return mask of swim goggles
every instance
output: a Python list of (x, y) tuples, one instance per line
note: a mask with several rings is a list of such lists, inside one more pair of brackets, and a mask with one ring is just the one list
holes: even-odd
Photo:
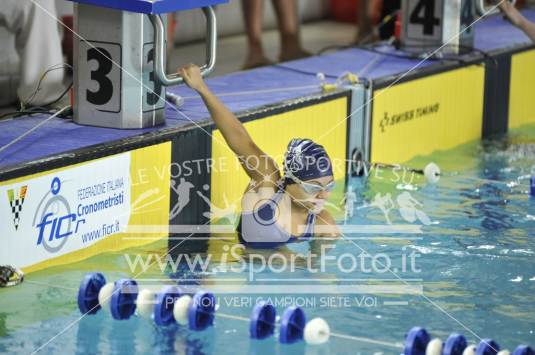
[(335, 181), (333, 181), (324, 186), (316, 184), (308, 183), (301, 180), (291, 174), (288, 174), (290, 179), (299, 184), (306, 193), (312, 195), (316, 195), (324, 191), (326, 192), (330, 192), (334, 189), (335, 185)]

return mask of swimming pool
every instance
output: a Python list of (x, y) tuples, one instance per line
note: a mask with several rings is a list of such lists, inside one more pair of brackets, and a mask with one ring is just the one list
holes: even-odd
[[(312, 272), (314, 267), (322, 267), (315, 260), (295, 259), (295, 270), (282, 267), (283, 257), (272, 258), (272, 267), (262, 268), (261, 257), (250, 256), (255, 252), (237, 251), (246, 260), (254, 260), (250, 266), (235, 260), (230, 252), (234, 242), (229, 237), (186, 243), (189, 251), (205, 260), (211, 255), (207, 270), (201, 267), (189, 268), (184, 261), (173, 271), (171, 265), (156, 262), (145, 271), (139, 266), (132, 268), (132, 260), (165, 253), (168, 248), (167, 241), (156, 242), (150, 246), (117, 253), (103, 253), (85, 261), (29, 274), (22, 285), (0, 290), (0, 351), (8, 353), (93, 353), (274, 354), (339, 354), (400, 353), (396, 343), (402, 343), (408, 330), (415, 325), (423, 326), (434, 336), (445, 340), (452, 331), (462, 333), (473, 343), (479, 343), (477, 337), (494, 339), (504, 348), (512, 350), (519, 344), (535, 344), (535, 200), (528, 195), (530, 170), (535, 163), (535, 127), (529, 127), (500, 139), (474, 143), (416, 158), (404, 165), (423, 168), (430, 160), (439, 165), (443, 173), (438, 184), (429, 186), (419, 175), (397, 173), (389, 169), (371, 170), (367, 179), (353, 178), (347, 182), (355, 192), (354, 215), (345, 221), (343, 212), (335, 212), (345, 236), (327, 248), (323, 272)], [(109, 281), (136, 275), (140, 285), (163, 285), (175, 277), (191, 287), (215, 288), (219, 307), (214, 327), (202, 332), (192, 332), (177, 326), (158, 328), (151, 321), (138, 317), (118, 322), (105, 312), (81, 318), (76, 301), (78, 286), (86, 272), (101, 271)], [(248, 323), (222, 315), (248, 318), (254, 303), (260, 298), (274, 302), (280, 316), (286, 306), (296, 303), (303, 307), (308, 318), (321, 317), (328, 321), (333, 332), (381, 341), (384, 345), (334, 337), (326, 344), (319, 346), (278, 344), (276, 337), (261, 341), (249, 341)], [(321, 246), (301, 242), (278, 254), (288, 256), (321, 250)], [(333, 196), (331, 209), (341, 209), (341, 191)], [(267, 259), (274, 254), (261, 253)]]

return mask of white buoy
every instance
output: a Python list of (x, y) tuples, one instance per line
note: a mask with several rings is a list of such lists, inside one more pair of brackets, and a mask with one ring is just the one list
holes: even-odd
[(173, 312), (174, 317), (177, 323), (181, 324), (182, 325), (187, 325), (188, 323), (188, 308), (192, 301), (192, 298), (188, 295), (184, 295), (176, 300), (174, 305)]
[(470, 345), (466, 347), (462, 355), (475, 355), (476, 353), (476, 345)]
[(425, 354), (428, 355), (442, 355), (443, 343), (440, 339), (436, 338), (435, 338), (428, 343)]
[(497, 355), (510, 355), (510, 351), (508, 350), (502, 350), (498, 352)]
[(108, 311), (110, 310), (110, 303), (114, 288), (114, 283), (109, 282), (111, 283), (106, 283), (100, 290), (98, 295), (98, 299), (100, 306), (104, 309)]
[(138, 294), (136, 302), (136, 308), (137, 312), (141, 317), (149, 319), (152, 317), (154, 311), (155, 301), (155, 293), (148, 289), (142, 289)]
[(435, 163), (431, 162), (432, 163), (427, 164), (425, 168), (424, 169), (424, 175), (427, 181), (431, 184), (435, 184), (439, 181), (440, 177), (440, 168)]
[(314, 318), (305, 325), (304, 332), (304, 339), (307, 344), (315, 345), (319, 345), (325, 343), (329, 340), (330, 336), (330, 329), (328, 323), (324, 319), (320, 318)]

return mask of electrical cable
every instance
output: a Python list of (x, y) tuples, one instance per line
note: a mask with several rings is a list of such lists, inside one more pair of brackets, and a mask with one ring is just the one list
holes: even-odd
[(61, 109), (48, 118), (41, 122), (17, 137), (8, 143), (0, 147), (0, 152), (4, 151), (6, 149), (19, 141), (51, 120), (58, 117), (59, 115), (68, 109), (70, 109), (70, 106), (65, 106), (65, 107)]

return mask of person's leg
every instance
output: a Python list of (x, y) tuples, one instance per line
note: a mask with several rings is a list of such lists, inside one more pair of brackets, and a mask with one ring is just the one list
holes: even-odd
[(296, 0), (273, 0), (273, 4), (277, 16), (278, 24), (281, 40), (281, 50), (279, 58), (280, 61), (286, 61), (310, 56), (311, 54), (302, 48), (301, 43), (299, 29), (298, 7)]
[(0, 26), (4, 26), (15, 35), (16, 49), (21, 59), (20, 72), (20, 80), (17, 92), (20, 102), (26, 102), (31, 99), (31, 105), (36, 106), (48, 103), (56, 99), (64, 89), (63, 80), (65, 71), (61, 69), (50, 71), (43, 80), (39, 91), (34, 95), (40, 79), (47, 70), (54, 66), (61, 66), (63, 60), (60, 37), (57, 22), (46, 13), (42, 8), (56, 17), (55, 0), (39, 0), (37, 5), (28, 0), (2, 0), (2, 6), (0, 10)]
[(377, 0), (359, 0), (358, 17), (358, 30), (355, 43), (360, 44), (365, 44), (373, 42), (377, 39), (377, 35), (374, 31), (373, 25), (375, 16), (375, 8), (377, 5)]
[(242, 0), (242, 7), (248, 45), (248, 53), (243, 68), (246, 69), (272, 64), (272, 62), (265, 55), (262, 44), (262, 24), (264, 0)]

